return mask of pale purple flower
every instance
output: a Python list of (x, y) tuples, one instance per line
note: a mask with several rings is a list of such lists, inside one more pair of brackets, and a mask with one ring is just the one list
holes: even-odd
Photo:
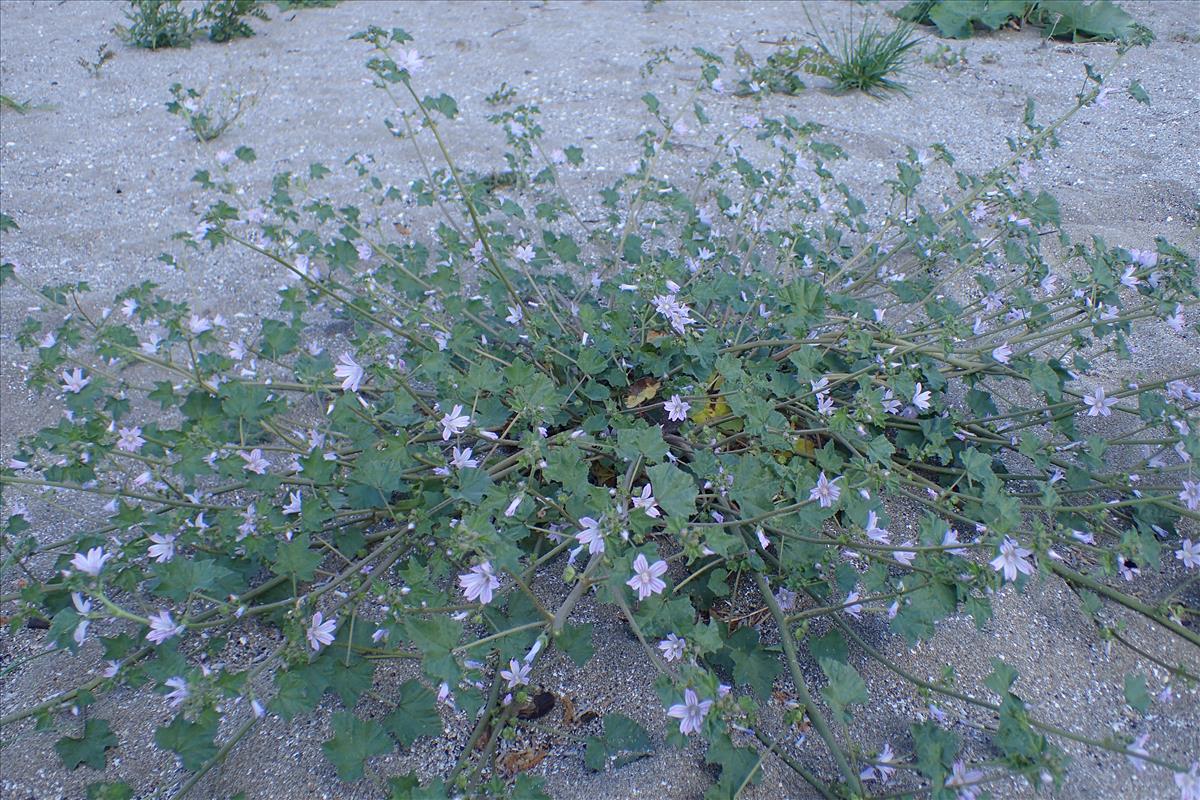
[(668, 710), (668, 716), (680, 719), (680, 732), (685, 735), (698, 732), (713, 702), (712, 700), (699, 700), (694, 690), (689, 688), (685, 690), (683, 703), (672, 705)]
[(261, 449), (255, 448), (248, 453), (244, 451), (238, 451), (238, 455), (246, 462), (243, 468), (247, 471), (255, 473), (260, 475), (265, 473), (269, 467), (269, 463), (264, 456)]
[(861, 603), (858, 602), (860, 598), (859, 592), (853, 590), (847, 596), (843, 606), (843, 611), (856, 619), (860, 619), (863, 608)]
[(81, 369), (77, 367), (73, 371), (69, 372), (64, 370), (61, 374), (64, 390), (69, 392), (78, 394), (84, 387), (90, 383), (90, 378), (85, 377)]
[(157, 614), (149, 616), (149, 626), (150, 630), (146, 635), (146, 639), (156, 644), (160, 644), (173, 637), (182, 634), (185, 630), (185, 626), (176, 624), (168, 610), (161, 610)]
[(1125, 268), (1120, 279), (1121, 284), (1129, 288), (1135, 288), (1139, 284), (1139, 280), (1136, 275), (1137, 266), (1129, 266)]
[[(947, 546), (960, 543), (958, 536), (958, 532), (952, 528), (947, 528), (944, 534), (942, 542), (942, 546)], [(965, 548), (950, 548), (947, 552), (957, 556), (964, 557), (969, 553)]]
[(420, 55), (416, 49), (409, 49), (399, 48), (396, 54), (395, 63), (400, 69), (406, 71), (412, 75), (424, 69), (424, 58)]
[(1182, 484), (1184, 489), (1178, 495), (1180, 501), (1184, 503), (1189, 510), (1195, 511), (1200, 505), (1200, 480), (1196, 481), (1183, 480)]
[(93, 610), (93, 602), (89, 599), (85, 599), (81, 593), (77, 592), (71, 592), (72, 602), (78, 614), (84, 618), (79, 621), (73, 634), (73, 639), (77, 645), (82, 645), (86, 637), (87, 630), (90, 625), (90, 620), (85, 617)]
[(127, 428), (123, 427), (119, 429), (119, 437), (116, 443), (116, 447), (121, 450), (128, 452), (137, 452), (145, 444), (146, 440), (141, 436), (142, 430), (139, 426)]
[(531, 244), (525, 244), (516, 248), (514, 252), (514, 258), (527, 265), (531, 263), (535, 257), (535, 250)]
[(306, 629), (306, 638), (313, 651), (318, 651), (324, 646), (331, 644), (334, 640), (334, 632), (337, 627), (337, 619), (324, 620), (323, 613), (319, 611), (313, 614), (310, 626)]
[(190, 692), (186, 681), (183, 677), (177, 676), (166, 679), (165, 685), (172, 688), (172, 691), (165, 695), (172, 707), (176, 707), (183, 703), (189, 696)]
[(1123, 556), (1118, 556), (1118, 571), (1126, 582), (1131, 581), (1141, 573), (1135, 562)]
[(900, 400), (896, 397), (891, 389), (886, 389), (881, 398), (881, 404), (885, 413), (894, 415), (899, 413), (902, 405)]
[[(917, 555), (914, 551), (901, 550), (897, 550), (892, 553), (893, 558), (898, 562), (906, 566), (911, 566)], [(911, 540), (906, 540), (899, 546), (904, 547), (912, 546)]]
[(668, 564), (662, 559), (650, 565), (644, 554), (638, 554), (633, 563), (634, 575), (625, 583), (637, 592), (638, 600), (642, 601), (654, 594), (659, 594), (665, 589), (666, 583), (660, 577), (668, 571)]
[(1175, 556), (1178, 560), (1182, 561), (1185, 568), (1190, 569), (1200, 567), (1200, 540), (1193, 542), (1189, 537), (1182, 540), (1180, 549), (1175, 552)]
[(599, 522), (593, 518), (589, 517), (582, 517), (579, 521), (583, 528), (575, 537), (583, 545), (587, 545), (589, 554), (593, 555), (605, 552), (605, 544), (603, 536), (599, 528)]
[(873, 761), (877, 762), (864, 768), (860, 774), (860, 781), (879, 781), (884, 784), (889, 782), (897, 770), (889, 764), (898, 763), (889, 742), (885, 742), (884, 747)]
[(372, 246), (367, 240), (361, 240), (355, 245), (356, 253), (360, 261), (369, 261), (373, 255), (374, 251)]
[(1070, 533), (1072, 537), (1081, 543), (1095, 545), (1096, 541), (1094, 534), (1090, 532), (1076, 530), (1072, 529)]
[(1090, 408), (1086, 415), (1092, 417), (1099, 416), (1106, 417), (1111, 415), (1111, 408), (1115, 406), (1117, 402), (1117, 398), (1106, 398), (1104, 388), (1097, 385), (1091, 395), (1083, 395), (1082, 400)]
[(962, 760), (956, 760), (953, 765), (951, 775), (945, 780), (945, 787), (957, 789), (957, 800), (975, 800), (978, 794), (978, 788), (972, 785), (982, 780), (985, 775), (981, 771), (967, 768)]
[(657, 518), (662, 515), (657, 505), (656, 499), (652, 493), (652, 485), (648, 483), (642, 487), (640, 495), (632, 497), (632, 501), (635, 508), (640, 509), (648, 516), (652, 518)]
[(494, 572), (490, 561), (485, 561), (472, 567), (469, 572), (459, 575), (458, 581), (467, 600), (471, 602), (480, 602), (486, 605), (493, 599), (493, 592), (500, 587), (500, 583)]
[(821, 508), (830, 508), (840, 498), (840, 489), (835, 482), (841, 478), (829, 480), (823, 471), (821, 471), (816, 485), (810, 491), (809, 501), (818, 501)]
[(992, 350), (991, 354), (993, 359), (1002, 364), (1009, 364), (1013, 351), (1007, 342)]
[(1167, 325), (1175, 332), (1181, 335), (1185, 333), (1185, 324), (1186, 322), (1181, 304), (1176, 306), (1172, 313), (1165, 318)]
[(159, 563), (169, 562), (175, 556), (175, 546), (176, 536), (173, 534), (162, 535), (155, 533), (149, 534), (149, 539), (154, 543), (148, 548), (147, 555)]
[(510, 502), (504, 512), (505, 518), (510, 518), (514, 516), (523, 499), (523, 494), (518, 493)]
[(365, 370), (346, 352), (340, 356), (339, 362), (334, 371), (335, 377), (343, 379), (342, 386), (343, 391), (357, 392), (364, 377)]
[(890, 543), (890, 532), (886, 529), (878, 526), (879, 519), (877, 513), (873, 510), (868, 512), (865, 528), (866, 535), (873, 541), (886, 545)]
[(468, 428), (471, 422), (470, 416), (463, 414), (463, 406), (459, 404), (455, 404), (450, 412), (446, 414), (441, 418), (440, 423), (442, 430), (442, 437), (444, 441), (448, 441), (452, 435), (456, 435), (460, 434)]
[(1140, 735), (1131, 743), (1126, 746), (1127, 755), (1126, 756), (1130, 763), (1137, 772), (1142, 772), (1146, 766), (1146, 762), (1142, 757), (1150, 755), (1145, 748), (1150, 735), (1148, 732)]
[(696, 322), (690, 316), (690, 308), (685, 304), (679, 301), (674, 294), (654, 295), (653, 300), (657, 312), (667, 318), (674, 329), (681, 334), (685, 333), (687, 326)]
[(106, 561), (112, 557), (112, 553), (105, 553), (102, 547), (96, 547), (88, 550), (86, 554), (75, 553), (71, 562), (72, 567), (77, 570), (93, 577), (98, 576)]
[(686, 639), (678, 637), (675, 633), (669, 633), (666, 639), (660, 641), (657, 646), (661, 652), (665, 661), (670, 662), (680, 660), (683, 656), (686, 645)]
[(1200, 800), (1200, 762), (1194, 762), (1187, 773), (1181, 772), (1174, 773), (1174, 780), (1180, 791), (1180, 800)]
[(518, 325), (522, 322), (524, 317), (523, 310), (519, 305), (515, 306), (510, 305), (507, 306), (508, 314), (505, 318), (505, 321), (512, 325)]
[(289, 493), (288, 503), (283, 507), (282, 512), (286, 515), (300, 514), (302, 510), (302, 489)]
[(911, 402), (917, 409), (924, 411), (930, 408), (931, 391), (923, 390), (922, 384), (918, 381), (915, 385), (914, 392)]
[(508, 689), (513, 689), (520, 685), (528, 684), (531, 671), (531, 665), (514, 659), (510, 659), (508, 670), (501, 670), (499, 674), (503, 678), (508, 681)]
[(479, 461), (472, 457), (473, 453), (472, 448), (469, 447), (461, 449), (456, 446), (453, 449), (453, 456), (451, 460), (451, 465), (457, 469), (474, 468), (478, 467)]
[(999, 549), (999, 555), (989, 562), (995, 571), (1003, 571), (1005, 579), (1010, 582), (1016, 580), (1019, 572), (1030, 576), (1034, 571), (1034, 566), (1027, 558), (1032, 552), (1019, 546), (1015, 540), (1006, 537)]
[(682, 400), (678, 394), (674, 394), (664, 405), (664, 409), (668, 412), (668, 419), (671, 421), (681, 422), (687, 420), (687, 413), (690, 409), (690, 404)]
[(213, 326), (210, 320), (192, 313), (188, 323), (189, 330), (195, 335), (199, 335), (212, 330)]

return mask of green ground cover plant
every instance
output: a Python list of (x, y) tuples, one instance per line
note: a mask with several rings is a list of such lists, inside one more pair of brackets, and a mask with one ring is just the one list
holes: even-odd
[(907, 21), (935, 26), (941, 36), (960, 39), (970, 38), (977, 29), (993, 31), (1011, 24), (1029, 24), (1040, 28), (1046, 37), (1084, 41), (1121, 41), (1152, 36), (1148, 29), (1136, 23), (1132, 16), (1110, 0), (1097, 0), (1087, 3), (1076, 0), (914, 0), (897, 12), (897, 16)]
[[(1137, 573), (1165, 572), (1187, 582), (1200, 570), (1199, 372), (1106, 380), (1102, 361), (1133, 358), (1129, 340), (1141, 325), (1196, 335), (1197, 257), (1173, 243), (1072, 242), (1053, 196), (1021, 181), (1080, 109), (1115, 100), (1104, 69), (1087, 68), (1073, 106), (1044, 121), (1030, 102), (1007, 161), (976, 175), (940, 144), (898, 160), (894, 179), (863, 199), (836, 172), (846, 153), (816, 123), (748, 114), (727, 134), (713, 125), (728, 64), (697, 47), (698, 78), (667, 100), (647, 91), (635, 163), (599, 192), (599, 220), (582, 213), (569, 177), (588, 166), (579, 145), (549, 143), (537, 108), (500, 89), (489, 105), (507, 151), (493, 173), (461, 168), (443, 136), (461, 113), (453, 96), (420, 85), (424, 60), (402, 28), (362, 31), (371, 79), (389, 103), (388, 133), (418, 149), (421, 173), (404, 188), (388, 185), (362, 156), (346, 162), (366, 190), (359, 204), (334, 203), (323, 191), (326, 165), (276, 174), (265, 197), (242, 192), (238, 167), (259, 157), (251, 148), (215, 146), (192, 180), (208, 194), (203, 216), (164, 260), (201, 264), (212, 249), (230, 248), (289, 279), (253, 337), (143, 281), (97, 312), (86, 282), (32, 287), (11, 262), (0, 265), (5, 291), (22, 286), (56, 314), (27, 319), (17, 338), (30, 355), (29, 383), (62, 401), (64, 418), (23, 440), (0, 474), (5, 501), (3, 570), (23, 577), (9, 625), (43, 624), (56, 647), (71, 651), (98, 639), (106, 661), (101, 675), (0, 719), (5, 726), (30, 717), (63, 733), (55, 747), (67, 769), (97, 769), (125, 745), (89, 708), (114, 687), (150, 687), (178, 712), (153, 737), (190, 775), (172, 796), (184, 796), (269, 714), (299, 721), (329, 695), (339, 704), (324, 751), (340, 781), (372, 780), (390, 797), (544, 797), (538, 778), (498, 768), (501, 743), (524, 724), (548, 657), (582, 668), (603, 645), (576, 613), (585, 600), (618, 613), (645, 650), (669, 746), (700, 738), (721, 775), (707, 797), (736, 798), (773, 753), (824, 798), (894, 797), (897, 792), (965, 800), (1014, 775), (1039, 788), (1062, 782), (1067, 739), (1173, 774), (1183, 800), (1200, 794), (1200, 765), (1173, 762), (1107, 731), (1071, 732), (1044, 721), (1021, 700), (1018, 671), (998, 659), (982, 686), (916, 676), (886, 656), (868, 626), (912, 643), (932, 636), (939, 621), (963, 612), (986, 626), (993, 596), (1054, 574), (1071, 586), (1100, 638), (1122, 642), (1116, 610), (1143, 615), (1167, 635), (1200, 645), (1179, 591), (1150, 604), (1129, 589)], [(879, 693), (861, 674), (871, 660), (928, 694), (988, 710), (991, 757), (971, 762), (958, 735), (932, 718), (913, 720), (903, 741), (856, 740), (847, 725)], [(447, 774), (378, 776), (370, 759), (441, 732), (453, 716), (472, 732)], [(608, 715), (581, 755), (588, 769), (618, 769), (654, 746), (648, 731), (623, 715)], [(66, 494), (95, 496), (102, 520), (56, 542), (34, 536), (28, 508)], [(1142, 652), (1172, 677), (1161, 689), (1132, 672), (1122, 686), (1127, 704), (1142, 714), (1197, 675)], [(663, 166), (701, 136), (720, 150), (696, 180), (666, 179)], [(246, 663), (226, 657), (237, 636), (268, 633), (269, 646)], [(394, 222), (413, 207), (440, 215), (429, 237)], [(823, 745), (819, 762), (802, 756), (793, 743), (801, 729)], [(94, 796), (129, 797), (129, 786), (94, 784)], [(374, 680), (388, 663), (408, 670), (400, 683)], [(727, 609), (736, 600), (761, 622), (741, 625)], [(1135, 83), (1125, 101), (1149, 101)]]

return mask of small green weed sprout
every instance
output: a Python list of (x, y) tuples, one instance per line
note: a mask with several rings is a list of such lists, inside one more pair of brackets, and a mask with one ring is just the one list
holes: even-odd
[(254, 104), (256, 96), (237, 89), (232, 90), (221, 96), (219, 100), (208, 103), (203, 102), (204, 93), (194, 88), (175, 83), (170, 88), (173, 99), (166, 104), (167, 111), (181, 118), (200, 142), (208, 142), (217, 139), (237, 121), (246, 110)]
[(205, 4), (201, 12), (201, 18), (209, 23), (207, 36), (211, 42), (224, 43), (237, 38), (248, 38), (254, 36), (254, 31), (244, 18), (250, 16), (269, 22), (269, 17), (256, 0), (213, 0)]
[(939, 69), (961, 69), (968, 64), (968, 60), (965, 45), (956, 52), (952, 47), (938, 42), (933, 50), (923, 56), (922, 62)]
[(77, 63), (87, 72), (89, 76), (95, 78), (99, 77), (101, 71), (104, 65), (116, 55), (109, 47), (107, 43), (103, 43), (97, 48), (95, 60), (91, 60), (82, 56), (77, 59)]
[(862, 91), (877, 97), (892, 92), (908, 93), (906, 85), (894, 78), (906, 69), (910, 52), (921, 40), (913, 35), (913, 26), (907, 22), (887, 33), (874, 22), (867, 21), (857, 31), (847, 30), (827, 42), (822, 36), (817, 39), (822, 62), (813, 71), (833, 80), (837, 91)]
[(131, 9), (126, 12), (130, 26), (117, 26), (114, 30), (125, 43), (131, 46), (153, 50), (162, 48), (190, 46), (197, 26), (197, 12), (184, 13), (181, 0), (131, 0)]

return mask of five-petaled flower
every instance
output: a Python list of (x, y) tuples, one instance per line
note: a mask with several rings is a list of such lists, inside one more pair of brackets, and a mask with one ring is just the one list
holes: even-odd
[(642, 601), (654, 594), (659, 594), (665, 589), (666, 583), (660, 577), (668, 571), (668, 565), (666, 561), (660, 559), (653, 564), (649, 563), (644, 554), (639, 553), (633, 563), (634, 575), (625, 583), (637, 592), (639, 602)]
[(668, 710), (668, 716), (680, 719), (680, 732), (685, 735), (699, 732), (704, 719), (713, 703), (712, 699), (700, 701), (694, 689), (689, 688), (685, 690), (683, 703), (672, 705)]
[(912, 400), (912, 405), (918, 409), (924, 411), (930, 408), (931, 391), (923, 390), (922, 384), (918, 381), (915, 385)]
[(357, 392), (365, 374), (364, 368), (355, 361), (350, 354), (346, 353), (341, 355), (339, 362), (334, 371), (335, 377), (343, 379), (342, 386), (343, 391)]
[(148, 548), (147, 555), (159, 563), (169, 562), (175, 556), (175, 546), (176, 536), (172, 534), (163, 535), (155, 533), (151, 533), (148, 538), (154, 543)]
[(1182, 562), (1185, 568), (1190, 569), (1200, 567), (1200, 539), (1194, 542), (1189, 537), (1182, 540), (1180, 549), (1175, 551), (1175, 557)]
[(96, 547), (88, 550), (86, 554), (76, 553), (73, 557), (71, 563), (72, 567), (77, 570), (93, 577), (98, 575), (106, 562), (111, 558), (113, 554), (104, 552), (103, 547)]
[(877, 513), (873, 510), (868, 512), (867, 519), (864, 529), (868, 537), (873, 541), (883, 544), (890, 544), (890, 532), (886, 529), (878, 526), (879, 521)]
[(1003, 571), (1005, 579), (1010, 582), (1016, 580), (1019, 572), (1030, 576), (1034, 571), (1034, 566), (1027, 558), (1032, 552), (1019, 546), (1015, 540), (1006, 537), (999, 549), (999, 555), (989, 562), (995, 571)]
[(123, 427), (119, 429), (119, 437), (116, 443), (117, 448), (126, 452), (137, 452), (145, 444), (146, 440), (141, 436), (142, 430), (139, 426), (129, 427), (130, 428)]
[(168, 610), (161, 610), (157, 614), (149, 616), (149, 626), (150, 630), (146, 635), (146, 639), (156, 644), (160, 644), (173, 637), (182, 634), (185, 630), (185, 626), (176, 623)]
[(468, 428), (471, 422), (470, 416), (463, 414), (463, 406), (460, 404), (455, 404), (450, 412), (446, 414), (441, 418), (440, 423), (442, 430), (442, 440), (447, 441), (454, 435), (460, 434)]
[(265, 473), (269, 467), (269, 463), (264, 456), (261, 448), (255, 448), (248, 453), (244, 451), (238, 451), (238, 455), (246, 462), (243, 468), (247, 471), (256, 473), (260, 475)]
[(1184, 489), (1178, 495), (1180, 501), (1184, 503), (1189, 510), (1196, 511), (1200, 505), (1200, 480), (1194, 481), (1183, 480), (1182, 484)]
[(678, 637), (675, 633), (669, 633), (666, 639), (660, 641), (657, 646), (662, 653), (664, 660), (668, 662), (676, 661), (682, 658), (686, 645), (686, 639)]
[(681, 400), (680, 396), (677, 394), (672, 396), (664, 405), (664, 409), (668, 412), (668, 419), (671, 421), (681, 422), (687, 420), (687, 413), (690, 409), (690, 404)]
[(459, 575), (458, 581), (463, 590), (466, 599), (471, 602), (480, 602), (486, 605), (493, 599), (493, 592), (500, 587), (500, 583), (494, 572), (490, 561), (485, 561), (472, 567), (469, 572)]
[(1104, 388), (1097, 385), (1091, 395), (1083, 395), (1082, 400), (1089, 408), (1087, 415), (1093, 417), (1097, 416), (1106, 417), (1111, 415), (1111, 410), (1117, 403), (1117, 398), (1106, 398)]
[(175, 676), (164, 680), (165, 685), (172, 688), (172, 691), (165, 695), (172, 707), (177, 707), (187, 699), (190, 693), (185, 677)]
[(889, 765), (898, 763), (889, 742), (885, 742), (884, 747), (876, 757), (873, 763), (864, 768), (860, 774), (860, 781), (879, 781), (884, 784), (888, 783), (896, 771), (895, 767)]
[(313, 615), (311, 622), (306, 631), (306, 638), (313, 651), (318, 651), (324, 646), (331, 644), (334, 640), (334, 632), (337, 627), (336, 619), (324, 620), (323, 613), (319, 611)]
[(589, 554), (593, 555), (605, 552), (605, 544), (603, 536), (599, 528), (599, 522), (593, 518), (589, 517), (581, 517), (579, 521), (583, 529), (576, 535), (576, 539), (583, 545), (587, 545)]
[(86, 386), (90, 383), (90, 378), (84, 376), (83, 371), (78, 367), (70, 372), (64, 371), (60, 374), (63, 380), (63, 389), (69, 392), (78, 394)]
[(984, 775), (981, 771), (967, 768), (962, 760), (956, 760), (952, 766), (952, 773), (945, 781), (945, 787), (956, 789), (957, 800), (975, 800), (979, 789), (974, 785), (983, 779)]
[(501, 669), (499, 675), (508, 682), (508, 689), (513, 689), (520, 685), (525, 685), (529, 683), (531, 668), (530, 664), (521, 662), (516, 659), (510, 659), (509, 665), (508, 669)]
[(473, 450), (469, 447), (461, 449), (455, 445), (450, 464), (457, 469), (474, 468), (478, 467), (478, 459), (472, 458)]
[(652, 518), (657, 518), (662, 515), (657, 505), (656, 499), (652, 493), (652, 485), (648, 483), (642, 488), (640, 495), (636, 495), (631, 499), (635, 508), (640, 509), (648, 516)]
[(829, 508), (840, 498), (840, 489), (835, 482), (841, 478), (829, 480), (823, 471), (821, 471), (816, 485), (810, 491), (810, 501), (818, 501), (821, 508)]

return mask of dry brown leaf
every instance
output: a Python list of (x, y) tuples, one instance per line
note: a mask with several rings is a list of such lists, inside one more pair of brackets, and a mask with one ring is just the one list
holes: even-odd
[(569, 725), (574, 724), (577, 720), (575, 706), (571, 698), (566, 695), (559, 695), (559, 700), (562, 705), (563, 711), (563, 723)]
[(549, 746), (540, 746), (536, 748), (527, 748), (517, 751), (512, 751), (505, 754), (499, 759), (501, 769), (510, 777), (520, 772), (528, 771), (536, 767), (549, 753)]

